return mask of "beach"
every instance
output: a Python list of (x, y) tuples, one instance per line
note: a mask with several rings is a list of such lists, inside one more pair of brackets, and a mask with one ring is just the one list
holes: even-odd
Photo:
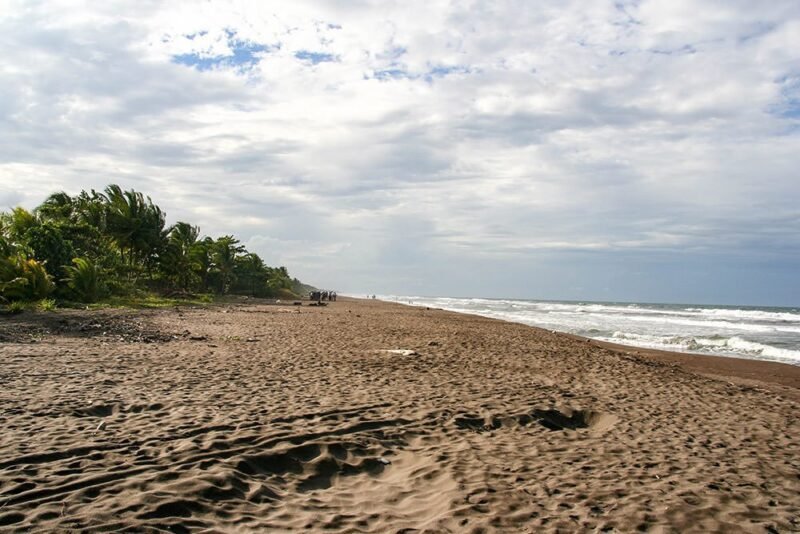
[(0, 318), (0, 531), (285, 532), (299, 530), (339, 532), (800, 532), (800, 367), (770, 362), (670, 353), (617, 345), (483, 317), (377, 301), (342, 298), (323, 307), (247, 299), (208, 307), (149, 310), (66, 310)]

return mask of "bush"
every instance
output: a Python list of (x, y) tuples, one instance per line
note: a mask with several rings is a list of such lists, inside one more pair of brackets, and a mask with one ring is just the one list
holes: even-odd
[(97, 266), (90, 260), (86, 258), (73, 258), (73, 266), (65, 266), (66, 277), (63, 281), (67, 284), (72, 298), (82, 302), (90, 303), (95, 302), (100, 298), (102, 289), (100, 272)]
[(6, 309), (8, 313), (13, 314), (18, 314), (22, 313), (25, 309), (25, 304), (20, 301), (16, 301), (9, 304)]
[(298, 295), (291, 291), (290, 289), (280, 288), (274, 292), (274, 297), (280, 299), (286, 300), (290, 300), (299, 299)]
[(54, 311), (57, 307), (55, 299), (41, 299), (37, 304), (37, 308), (41, 311)]
[(23, 240), (32, 252), (33, 258), (44, 264), (51, 275), (57, 280), (61, 279), (64, 275), (63, 266), (75, 256), (71, 242), (65, 238), (59, 226), (49, 222), (30, 227), (25, 233)]
[(35, 300), (42, 299), (48, 296), (55, 288), (52, 278), (45, 269), (44, 264), (34, 259), (27, 259), (22, 263), (23, 267), (23, 275), (27, 282), (27, 296), (29, 300)]
[(0, 298), (6, 301), (29, 300), (39, 300), (47, 297), (54, 289), (52, 278), (45, 269), (43, 264), (34, 259), (26, 258), (20, 254), (6, 258), (0, 258)]

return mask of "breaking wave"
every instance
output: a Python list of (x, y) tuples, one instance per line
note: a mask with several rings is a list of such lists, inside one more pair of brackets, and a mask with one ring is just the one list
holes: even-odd
[(791, 308), (706, 306), (638, 303), (542, 301), (474, 298), (401, 296), (380, 296), (384, 300), (474, 314), (566, 332), (611, 342), (656, 349), (767, 360), (800, 365), (800, 309)]

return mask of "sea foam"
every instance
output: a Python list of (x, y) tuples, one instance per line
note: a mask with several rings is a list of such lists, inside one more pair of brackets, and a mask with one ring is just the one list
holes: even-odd
[(380, 296), (384, 300), (438, 308), (496, 318), (628, 345), (667, 350), (768, 360), (800, 365), (800, 310), (787, 308), (734, 307), (638, 303), (547, 301), (475, 298), (404, 296)]

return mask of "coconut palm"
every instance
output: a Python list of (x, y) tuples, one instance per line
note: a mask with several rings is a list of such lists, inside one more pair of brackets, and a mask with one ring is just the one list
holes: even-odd
[(0, 214), (0, 228), (4, 237), (9, 241), (13, 243), (21, 243), (26, 232), (31, 228), (36, 226), (39, 222), (36, 215), (21, 207), (15, 207), (8, 213)]
[(199, 228), (184, 222), (178, 222), (169, 229), (167, 246), (161, 264), (162, 270), (173, 278), (181, 289), (188, 290), (200, 277), (198, 272), (202, 266), (198, 260), (195, 250), (198, 246)]
[(166, 242), (167, 232), (165, 228), (165, 216), (163, 212), (157, 205), (153, 204), (151, 199), (134, 190), (124, 191), (117, 185), (113, 184), (105, 188), (106, 208), (106, 224), (108, 233), (114, 238), (124, 259), (127, 251), (127, 264), (132, 267), (138, 262), (146, 264), (150, 267), (152, 256), (162, 252)]
[(35, 211), (38, 216), (45, 220), (56, 221), (66, 221), (72, 219), (76, 210), (76, 201), (66, 193), (62, 191), (54, 193), (47, 197), (44, 202), (37, 207)]
[(213, 270), (219, 274), (219, 290), (222, 294), (227, 293), (235, 280), (236, 259), (237, 255), (245, 251), (244, 247), (240, 245), (238, 240), (232, 236), (228, 235), (219, 238), (215, 241), (212, 250), (212, 258)]

